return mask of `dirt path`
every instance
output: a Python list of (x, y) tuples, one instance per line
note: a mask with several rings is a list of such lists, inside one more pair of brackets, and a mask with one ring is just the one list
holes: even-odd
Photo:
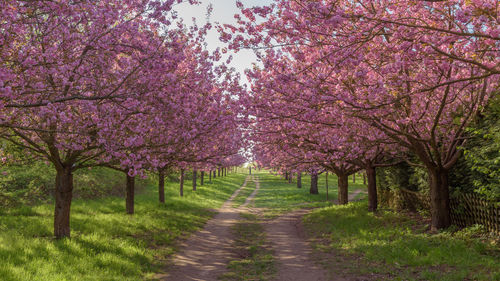
[[(276, 281), (324, 281), (333, 280), (328, 278), (328, 272), (315, 262), (311, 256), (312, 250), (305, 237), (302, 227), (302, 222), (301, 218), (311, 210), (306, 209), (295, 211), (282, 216), (267, 223), (265, 228), (267, 236), (273, 247), (278, 268)], [(349, 201), (353, 200), (362, 190), (357, 190), (349, 195)], [(334, 280), (343, 280), (342, 278)]]
[[(226, 266), (233, 256), (231, 249), (233, 239), (231, 231), (231, 227), (238, 220), (240, 209), (231, 207), (234, 199), (252, 178), (248, 176), (243, 184), (224, 204), (218, 211), (218, 214), (205, 225), (204, 229), (192, 235), (188, 240), (183, 243), (182, 250), (174, 258), (169, 272), (157, 277), (160, 280), (185, 281), (197, 280), (204, 281), (219, 280), (216, 278), (226, 271)], [(248, 205), (251, 196), (255, 196), (255, 191), (247, 200), (244, 206)]]

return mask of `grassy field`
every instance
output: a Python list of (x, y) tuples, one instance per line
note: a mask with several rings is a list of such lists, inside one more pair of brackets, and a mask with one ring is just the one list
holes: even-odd
[(368, 279), (413, 280), (500, 280), (500, 252), (498, 241), (490, 239), (481, 239), (485, 234), (475, 229), (466, 229), (456, 232), (449, 231), (436, 234), (428, 234), (426, 225), (417, 219), (404, 214), (387, 211), (381, 211), (377, 214), (367, 213), (367, 202), (357, 202), (344, 206), (331, 206), (316, 210), (304, 218), (306, 228), (315, 240), (314, 247), (323, 253), (323, 263), (331, 272), (332, 276), (353, 275), (362, 275)]
[[(331, 174), (328, 176), (329, 190), (329, 201), (326, 200), (326, 178), (324, 173), (320, 175), (318, 183), (319, 195), (313, 195), (309, 193), (310, 181), (310, 176), (303, 173), (302, 178), (302, 189), (297, 189), (295, 180), (290, 184), (282, 178), (268, 173), (267, 171), (263, 171), (254, 173), (259, 177), (261, 188), (257, 196), (254, 201), (254, 206), (258, 208), (267, 208), (266, 215), (272, 217), (288, 211), (296, 209), (307, 208), (331, 206), (333, 200), (337, 199), (337, 177)], [(358, 178), (355, 184), (352, 183), (352, 175), (349, 182), (349, 191), (351, 192), (357, 189), (362, 189), (367, 190), (363, 184), (362, 177)]]
[(149, 278), (162, 269), (162, 264), (175, 250), (176, 241), (186, 237), (192, 232), (200, 228), (213, 214), (210, 209), (218, 208), (243, 182), (246, 175), (240, 174), (231, 174), (226, 177), (217, 177), (212, 183), (198, 188), (197, 193), (190, 191), (191, 181), (185, 181), (185, 198), (178, 197), (178, 183), (167, 183), (166, 190), (167, 203), (163, 206), (158, 203), (156, 188), (152, 183), (140, 194), (136, 197), (136, 215), (130, 216), (125, 214), (123, 198), (112, 197), (96, 200), (77, 200), (73, 202), (71, 222), (72, 238), (59, 241), (52, 239), (53, 205), (43, 205), (5, 210), (0, 215), (0, 279), (5, 281), (24, 280), (50, 281), (65, 280), (141, 280)]

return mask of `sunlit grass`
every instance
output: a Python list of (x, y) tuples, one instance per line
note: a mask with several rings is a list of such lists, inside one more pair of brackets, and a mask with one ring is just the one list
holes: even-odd
[[(258, 176), (260, 181), (260, 188), (259, 192), (254, 200), (255, 207), (267, 209), (267, 215), (271, 217), (289, 211), (297, 209), (329, 206), (333, 204), (333, 200), (337, 199), (337, 178), (333, 175), (329, 175), (328, 179), (329, 187), (329, 201), (326, 200), (326, 178), (324, 173), (320, 175), (318, 183), (319, 195), (313, 195), (309, 193), (310, 183), (310, 176), (304, 173), (302, 176), (302, 188), (298, 190), (295, 176), (293, 182), (289, 183), (282, 178), (271, 174), (266, 171), (257, 172), (253, 173)], [(349, 183), (349, 191), (351, 192), (357, 189), (367, 189), (362, 183), (362, 177), (355, 184)]]
[(252, 194), (256, 187), (256, 185), (252, 179), (251, 181), (250, 177), (245, 187), (239, 192), (238, 196), (235, 197), (233, 201), (233, 207), (238, 207), (244, 204), (245, 203), (247, 198)]
[[(176, 241), (180, 238), (184, 238), (201, 227), (214, 214), (209, 210), (218, 208), (243, 182), (246, 175), (240, 174), (231, 174), (226, 177), (218, 177), (210, 184), (198, 187), (198, 191), (194, 192), (185, 187), (185, 198), (178, 197), (178, 183), (166, 183), (166, 205), (158, 204), (156, 187), (151, 184), (143, 192), (136, 197), (136, 215), (130, 216), (125, 214), (125, 203), (123, 198), (108, 198), (97, 200), (77, 200), (73, 203), (71, 220), (72, 238), (58, 241), (52, 238), (53, 205), (44, 205), (7, 210), (0, 214), (0, 280), (29, 280), (51, 281), (64, 280), (142, 280), (160, 270), (165, 261), (175, 250)], [(190, 187), (192, 182), (186, 181), (185, 186)]]

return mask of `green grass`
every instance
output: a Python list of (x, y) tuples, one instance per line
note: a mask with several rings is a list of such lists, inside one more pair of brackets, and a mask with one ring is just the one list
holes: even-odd
[(234, 199), (233, 202), (233, 207), (238, 207), (244, 204), (246, 200), (252, 193), (255, 190), (256, 186), (253, 180), (249, 179), (246, 185)]
[[(270, 174), (266, 171), (262, 171), (254, 173), (259, 177), (260, 183), (260, 189), (254, 201), (255, 207), (267, 209), (266, 215), (272, 217), (292, 210), (304, 208), (323, 207), (333, 205), (331, 201), (337, 198), (337, 177), (330, 174), (328, 178), (329, 188), (329, 201), (326, 201), (326, 182), (325, 174), (320, 175), (318, 183), (319, 195), (313, 195), (309, 193), (310, 183), (310, 176), (304, 173), (302, 176), (302, 188), (298, 190), (294, 176), (294, 182), (290, 184), (282, 178)], [(366, 189), (362, 182), (362, 176), (355, 184), (349, 183), (349, 191), (351, 192), (357, 189)]]
[(130, 216), (125, 214), (124, 199), (114, 197), (96, 200), (77, 200), (73, 202), (71, 219), (72, 239), (56, 240), (52, 239), (53, 205), (44, 205), (4, 210), (0, 215), (0, 280), (20, 280), (141, 280), (151, 278), (157, 272), (161, 270), (166, 260), (174, 251), (178, 240), (184, 238), (201, 227), (214, 214), (208, 210), (218, 208), (242, 184), (246, 175), (240, 174), (231, 174), (226, 177), (218, 177), (210, 184), (198, 188), (197, 193), (190, 191), (191, 181), (185, 181), (185, 198), (178, 197), (178, 183), (168, 183), (166, 195), (167, 199), (166, 205), (159, 204), (155, 185), (150, 185), (136, 197), (136, 215)]
[(228, 266), (228, 272), (224, 273), (220, 278), (222, 280), (271, 280), (276, 271), (273, 253), (267, 244), (265, 233), (261, 224), (259, 224), (259, 220), (257, 215), (246, 213), (240, 213), (241, 218), (233, 228), (236, 237), (232, 247), (239, 254), (239, 258), (230, 262)]
[(419, 279), (428, 280), (500, 280), (500, 250), (493, 240), (482, 241), (478, 239), (474, 239), (467, 235), (467, 230), (454, 233), (450, 232), (444, 232), (437, 234), (428, 234), (416, 220), (403, 214), (381, 210), (378, 214), (367, 213), (367, 202), (358, 202), (343, 206), (331, 206), (316, 210), (304, 218), (306, 229), (317, 239), (316, 248), (334, 255), (345, 261), (340, 263), (331, 257), (325, 266), (335, 271), (339, 270), (339, 265), (349, 267), (350, 260), (360, 263), (350, 269), (352, 273), (371, 273), (375, 272), (387, 276), (392, 279), (405, 280)]

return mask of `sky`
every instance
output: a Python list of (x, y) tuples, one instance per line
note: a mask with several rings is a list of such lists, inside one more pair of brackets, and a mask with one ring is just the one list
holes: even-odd
[[(188, 24), (192, 22), (192, 17), (196, 18), (197, 24), (201, 26), (206, 22), (206, 13), (208, 5), (212, 4), (213, 8), (213, 12), (210, 18), (210, 22), (228, 23), (230, 24), (235, 23), (234, 14), (239, 13), (239, 9), (236, 6), (236, 0), (201, 0), (202, 4), (194, 6), (187, 4), (182, 4), (177, 7), (176, 8), (180, 16), (184, 18), (184, 22)], [(258, 61), (252, 50), (243, 50), (235, 54), (231, 53), (234, 58), (231, 65), (233, 67), (242, 74), (243, 80), (242, 82), (245, 83), (244, 69), (251, 68), (252, 64)], [(227, 45), (219, 41), (219, 36), (216, 30), (213, 29), (208, 35), (207, 44), (209, 50), (214, 50), (218, 47), (224, 47)], [(241, 0), (245, 7), (260, 6), (267, 5), (273, 2), (272, 0)]]

